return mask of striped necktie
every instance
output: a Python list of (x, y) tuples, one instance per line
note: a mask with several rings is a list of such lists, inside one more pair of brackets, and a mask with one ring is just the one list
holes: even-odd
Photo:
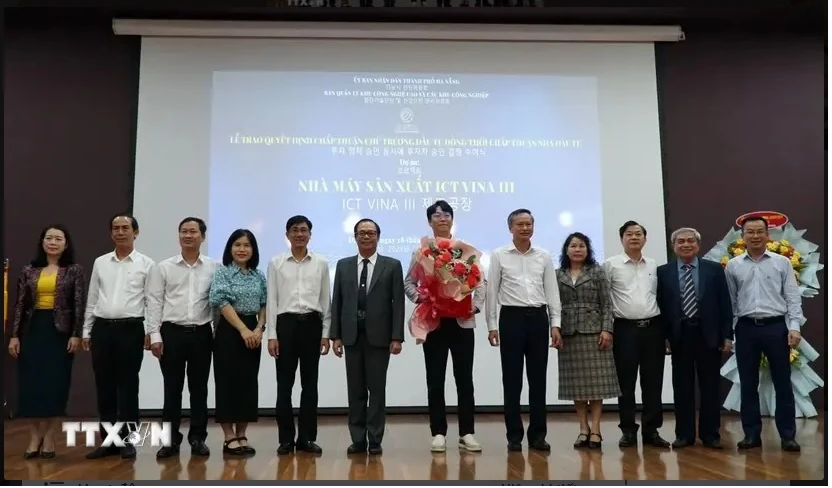
[(698, 306), (695, 288), (692, 276), (692, 266), (687, 264), (682, 267), (684, 272), (683, 277), (682, 304), (682, 310), (685, 317), (691, 318), (696, 316), (698, 312)]

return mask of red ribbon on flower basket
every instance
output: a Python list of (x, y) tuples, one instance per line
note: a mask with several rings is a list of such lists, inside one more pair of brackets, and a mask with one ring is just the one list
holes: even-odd
[(483, 280), (482, 271), (479, 264), (480, 252), (473, 247), (459, 240), (423, 238), (415, 258), (415, 262), (410, 271), (412, 280), (417, 283), (417, 288), (421, 301), (417, 306), (409, 321), (409, 329), (412, 336), (416, 338), (417, 345), (423, 343), (429, 333), (437, 328), (442, 318), (470, 319), (474, 314), (472, 294), (474, 290)]

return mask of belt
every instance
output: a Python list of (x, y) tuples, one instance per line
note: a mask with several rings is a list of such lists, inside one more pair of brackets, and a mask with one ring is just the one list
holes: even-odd
[(144, 321), (144, 317), (132, 317), (124, 318), (110, 319), (97, 317), (95, 321), (99, 321), (103, 323), (126, 323), (133, 322)]
[(524, 313), (529, 315), (538, 314), (546, 311), (547, 307), (545, 304), (540, 306), (502, 306), (501, 310)]
[(320, 312), (309, 312), (304, 314), (296, 313), (286, 313), (279, 315), (284, 317), (291, 318), (297, 321), (307, 321), (315, 319), (320, 319)]
[(164, 322), (163, 325), (168, 324), (176, 327), (189, 329), (198, 328), (207, 325), (211, 324), (210, 323), (202, 324), (182, 324), (171, 322)]
[(625, 324), (634, 325), (639, 328), (647, 327), (651, 325), (656, 317), (650, 317), (652, 318), (641, 319), (637, 319), (615, 318), (614, 321)]
[(785, 323), (785, 316), (781, 316), (767, 317), (757, 318), (748, 316), (744, 316), (739, 318), (738, 320), (752, 323), (756, 325), (767, 325), (777, 323)]

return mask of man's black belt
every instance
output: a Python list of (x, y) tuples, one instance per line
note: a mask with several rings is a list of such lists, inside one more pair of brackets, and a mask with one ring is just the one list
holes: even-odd
[(141, 321), (141, 322), (145, 321), (143, 317), (132, 317), (112, 319), (96, 317), (96, 322), (109, 323), (114, 323), (112, 324), (121, 323), (125, 323)]
[(651, 325), (657, 317), (654, 317), (642, 319), (632, 319), (620, 318), (616, 317), (613, 322), (618, 322), (622, 324), (633, 325), (640, 328), (647, 327)]
[(321, 314), (319, 312), (297, 313), (293, 313), (289, 312), (287, 313), (281, 314), (277, 317), (282, 317), (291, 318), (297, 321), (307, 321), (316, 319), (320, 319)]
[(785, 322), (785, 316), (778, 316), (757, 318), (748, 316), (739, 317), (739, 321), (749, 322), (758, 325), (767, 325), (777, 323), (781, 323)]
[(538, 314), (546, 311), (547, 307), (545, 304), (540, 306), (502, 306), (501, 310), (524, 313), (529, 315)]

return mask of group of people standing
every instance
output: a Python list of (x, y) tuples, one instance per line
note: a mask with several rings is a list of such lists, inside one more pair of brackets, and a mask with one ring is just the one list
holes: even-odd
[[(139, 371), (147, 349), (159, 360), (164, 379), (163, 421), (172, 423), (173, 442), (156, 453), (161, 458), (178, 455), (184, 437), (180, 432), (182, 391), (187, 378), (192, 413), (187, 440), (193, 455), (207, 456), (207, 384), (213, 360), (216, 398), (215, 421), (223, 427), (225, 454), (250, 455), (255, 453), (246, 436), (247, 425), (258, 420), (258, 379), (263, 341), (276, 364), (277, 390), (278, 455), (299, 451), (321, 454), (317, 439), (318, 374), (320, 357), (330, 352), (345, 359), (349, 408), (350, 453), (381, 454), (385, 425), (387, 369), (391, 357), (400, 353), (404, 342), (405, 298), (417, 303), (429, 299), (399, 261), (376, 252), (382, 228), (372, 219), (362, 219), (353, 228), (358, 254), (337, 261), (332, 289), (327, 258), (308, 250), (313, 223), (305, 216), (294, 216), (285, 223), (290, 249), (271, 258), (262, 272), (257, 238), (249, 230), (237, 229), (228, 239), (220, 263), (200, 252), (208, 228), (202, 219), (188, 216), (178, 226), (180, 253), (158, 263), (134, 249), (140, 226), (132, 215), (118, 214), (109, 223), (115, 250), (96, 259), (88, 288), (67, 228), (50, 225), (39, 236), (35, 259), (23, 269), (19, 278), (9, 353), (19, 359), (19, 415), (32, 420), (26, 458), (54, 457), (57, 420), (65, 414), (74, 354), (81, 349), (91, 351), (101, 422), (139, 422)], [(678, 229), (670, 238), (677, 258), (662, 267), (641, 253), (648, 235), (644, 226), (630, 220), (618, 229), (624, 252), (598, 264), (589, 237), (576, 231), (565, 239), (557, 267), (549, 252), (533, 244), (534, 218), (530, 210), (518, 209), (507, 217), (512, 242), (492, 253), (487, 278), (474, 290), (471, 319), (442, 318), (423, 344), (431, 435), (430, 451), (445, 452), (448, 430), (444, 393), (448, 356), (452, 361), (458, 399), (459, 448), (475, 452), (483, 449), (475, 438), (473, 369), (475, 315), (485, 313), (489, 344), (500, 349), (507, 448), (520, 451), (525, 436), (529, 448), (548, 452), (546, 391), (549, 348), (559, 349), (559, 398), (574, 401), (580, 427), (575, 448), (600, 448), (602, 400), (618, 398), (622, 448), (637, 445), (635, 386), (640, 375), (643, 408), (642, 442), (664, 448), (672, 445), (660, 436), (665, 355), (672, 356), (677, 449), (693, 444), (697, 436), (707, 448), (721, 448), (718, 385), (721, 354), (735, 347), (741, 376), (744, 437), (738, 448), (759, 448), (761, 425), (757, 387), (760, 354), (767, 356), (777, 396), (776, 421), (784, 450), (796, 451), (793, 395), (789, 378), (789, 348), (800, 341), (801, 308), (795, 278), (786, 259), (765, 249), (769, 231), (765, 220), (753, 216), (741, 224), (748, 251), (730, 261), (728, 268), (697, 258), (701, 236), (692, 228)], [(434, 238), (450, 238), (455, 211), (442, 199), (425, 210)], [(122, 448), (100, 447), (87, 454), (92, 459), (113, 455), (134, 459), (137, 450), (129, 443)], [(530, 420), (525, 433), (520, 408), (524, 363), (529, 387)], [(300, 368), (301, 396), (297, 427), (292, 410), (292, 390)], [(698, 375), (701, 398), (698, 434), (695, 421), (694, 372)]]

